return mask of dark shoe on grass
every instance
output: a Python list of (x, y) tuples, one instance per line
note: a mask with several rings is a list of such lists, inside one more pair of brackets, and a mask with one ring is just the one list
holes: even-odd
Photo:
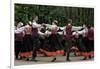
[(53, 62), (57, 59), (55, 57), (51, 62)]
[(86, 57), (85, 57), (81, 60), (86, 60), (88, 58)]

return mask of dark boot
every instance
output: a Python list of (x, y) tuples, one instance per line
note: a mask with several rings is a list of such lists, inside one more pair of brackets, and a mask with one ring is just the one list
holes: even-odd
[(88, 58), (86, 57), (85, 57), (81, 60), (86, 60)]
[(68, 57), (66, 60), (67, 61), (71, 61)]
[(32, 61), (37, 62), (36, 57), (31, 57), (33, 58), (29, 61)]
[(91, 59), (91, 56), (89, 56), (89, 59)]
[(64, 53), (63, 56), (66, 56), (66, 53)]
[(66, 61), (72, 61), (69, 59), (70, 53), (69, 51), (66, 55)]
[(57, 58), (52, 58), (54, 59), (50, 62), (54, 62), (56, 59)]

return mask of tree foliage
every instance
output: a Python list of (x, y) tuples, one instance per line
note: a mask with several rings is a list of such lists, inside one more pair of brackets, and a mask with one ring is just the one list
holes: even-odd
[(15, 10), (14, 8), (15, 12), (14, 14), (15, 16), (15, 23), (19, 23), (17, 22), (21, 21), (25, 24), (29, 21), (31, 21), (33, 16), (36, 15), (40, 16), (39, 17), (39, 21), (37, 22), (42, 23), (49, 23), (49, 25), (52, 21), (54, 19), (58, 20), (58, 25), (62, 26), (66, 25), (68, 19), (71, 18), (73, 22), (73, 26), (74, 25), (78, 26), (84, 24), (89, 24), (93, 26), (94, 24), (94, 8), (90, 8), (78, 7), (73, 7), (59, 6), (54, 6), (40, 5), (22, 4), (15, 4)]

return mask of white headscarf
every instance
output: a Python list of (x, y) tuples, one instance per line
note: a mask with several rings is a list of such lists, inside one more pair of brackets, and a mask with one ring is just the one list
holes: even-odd
[(19, 22), (17, 26), (17, 28), (19, 28), (23, 26), (23, 23), (21, 22)]

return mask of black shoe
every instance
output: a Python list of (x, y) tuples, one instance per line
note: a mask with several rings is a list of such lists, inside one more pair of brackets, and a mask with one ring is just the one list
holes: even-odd
[(81, 60), (86, 60), (88, 58), (85, 57)]
[(53, 62), (57, 59), (55, 57), (51, 62)]
[(90, 59), (93, 57), (89, 56), (89, 60)]
[(18, 60), (18, 56), (16, 56), (15, 59)]
[(66, 56), (65, 52), (63, 55), (64, 56)]
[(29, 58), (26, 58), (26, 61), (29, 61)]
[(66, 61), (72, 61), (70, 59), (66, 59)]

